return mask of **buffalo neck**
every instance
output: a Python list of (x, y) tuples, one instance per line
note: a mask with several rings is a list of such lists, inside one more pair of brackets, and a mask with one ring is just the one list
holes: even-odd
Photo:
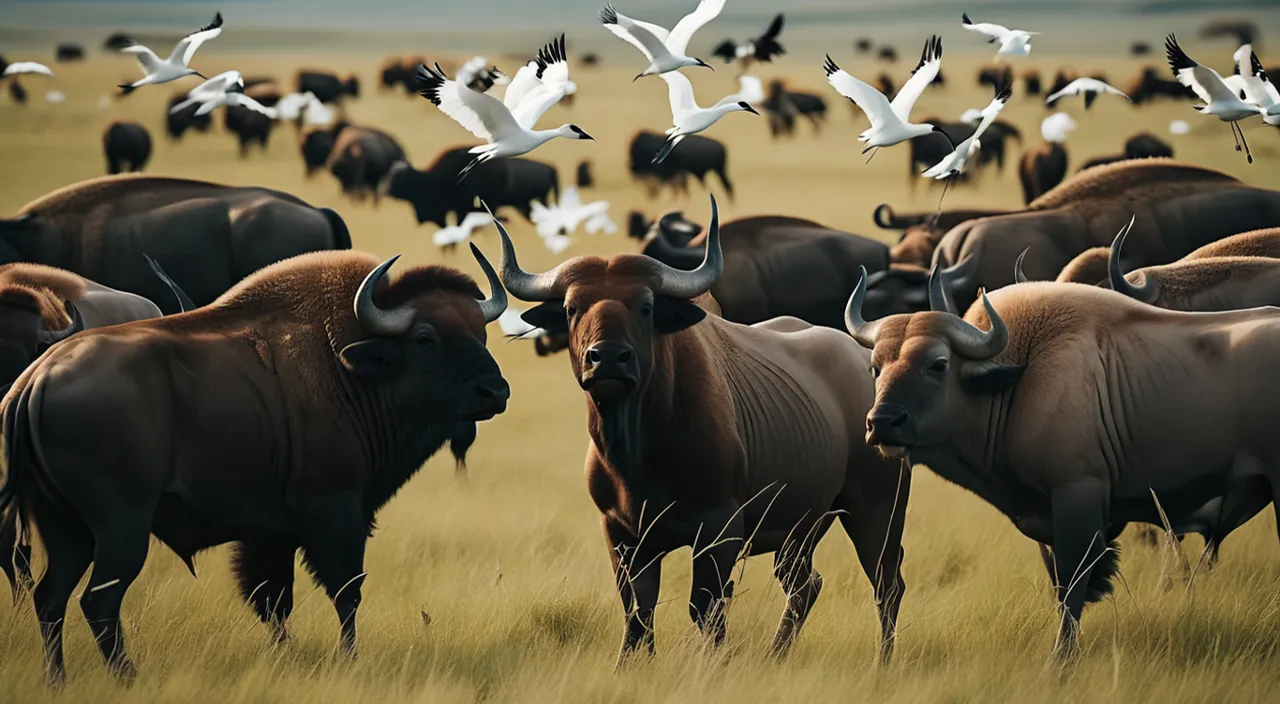
[(1016, 517), (1017, 511), (1009, 489), (1002, 480), (1005, 458), (999, 451), (1005, 444), (1012, 398), (1015, 388), (996, 393), (966, 393), (946, 411), (946, 417), (957, 419), (948, 425), (937, 442), (921, 445), (912, 450), (911, 458), (912, 464), (924, 464), (941, 477), (973, 492), (1010, 517)]

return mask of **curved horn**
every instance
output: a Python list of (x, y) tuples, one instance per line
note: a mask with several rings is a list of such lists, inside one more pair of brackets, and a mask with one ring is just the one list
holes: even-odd
[(692, 247), (679, 247), (671, 243), (661, 228), (656, 228), (645, 242), (643, 253), (666, 264), (685, 270), (691, 270), (697, 267), (702, 261), (705, 255), (699, 253), (697, 249)]
[(1026, 283), (1030, 281), (1025, 274), (1023, 270), (1023, 262), (1030, 247), (1026, 247), (1019, 255), (1014, 266), (1014, 275), (1015, 283)]
[(720, 278), (723, 271), (723, 253), (721, 248), (718, 218), (718, 207), (713, 194), (711, 200), (711, 220), (707, 231), (705, 255), (702, 264), (692, 271), (685, 271), (673, 268), (665, 264), (657, 262), (659, 281), (655, 293), (677, 299), (691, 299), (708, 292)]
[(986, 293), (982, 290), (981, 299), (991, 324), (990, 330), (985, 332), (963, 319), (957, 319), (949, 336), (953, 348), (963, 357), (973, 360), (985, 360), (993, 358), (1002, 352), (1008, 343), (1008, 330), (1005, 324), (988, 299)]
[(507, 294), (497, 273), (478, 247), (472, 242), (470, 246), (473, 254), (485, 275), (492, 293), (490, 298), (479, 301), (480, 307), (485, 319), (486, 324), (497, 320), (507, 308), (508, 304)]
[(873, 216), (876, 225), (883, 229), (903, 229), (924, 223), (933, 214), (897, 215), (888, 203), (882, 203), (876, 207)]
[(1158, 286), (1150, 277), (1144, 276), (1144, 283), (1141, 287), (1130, 283), (1120, 268), (1120, 253), (1136, 218), (1136, 213), (1127, 225), (1121, 229), (1111, 246), (1108, 261), (1108, 272), (1109, 280), (1112, 289), (1134, 299), (1144, 302), (1151, 303), (1156, 299)]
[[(515, 249), (510, 237), (502, 223), (495, 218), (494, 222), (502, 242), (502, 281), (509, 293), (516, 298), (528, 302), (543, 302), (553, 300), (562, 296), (563, 292), (558, 283), (559, 272), (563, 264), (548, 272), (533, 274), (521, 269), (516, 258)], [(480, 202), (492, 214), (484, 200)]]
[(937, 312), (947, 312), (960, 318), (961, 314), (956, 308), (954, 303), (950, 298), (946, 290), (943, 272), (939, 264), (935, 264), (929, 273), (928, 284), (928, 294), (930, 310)]
[(396, 255), (372, 270), (365, 278), (355, 294), (353, 305), (356, 318), (359, 323), (372, 333), (383, 336), (394, 337), (405, 333), (413, 323), (415, 312), (409, 305), (390, 310), (384, 310), (378, 307), (373, 300), (374, 290), (389, 268), (399, 259), (400, 255)]
[(871, 349), (875, 346), (880, 321), (868, 322), (862, 319), (862, 308), (866, 293), (867, 279), (867, 273), (864, 266), (859, 266), (860, 278), (847, 304), (845, 315), (845, 321), (846, 327), (851, 336), (864, 348)]
[(85, 323), (78, 308), (73, 301), (68, 300), (64, 303), (72, 322), (63, 329), (55, 331), (46, 330), (42, 328), (37, 331), (37, 341), (47, 347), (51, 346), (85, 329)]

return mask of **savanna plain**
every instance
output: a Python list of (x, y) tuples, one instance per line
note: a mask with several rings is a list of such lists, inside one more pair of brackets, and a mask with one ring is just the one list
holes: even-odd
[[(744, 560), (730, 612), (728, 642), (716, 653), (705, 649), (688, 617), (689, 552), (667, 557), (657, 623), (658, 653), (613, 672), (623, 623), (596, 511), (586, 493), (582, 465), (587, 443), (584, 401), (563, 355), (539, 359), (528, 341), (505, 341), (494, 325), (489, 344), (513, 389), (508, 412), (482, 425), (465, 473), (445, 454), (432, 460), (383, 510), (367, 553), (358, 660), (349, 663), (337, 654), (337, 618), (299, 566), (291, 642), (272, 648), (266, 629), (236, 596), (225, 547), (200, 555), (195, 579), (172, 553), (155, 542), (145, 569), (124, 603), (127, 639), (141, 675), (131, 688), (122, 688), (106, 673), (75, 601), (67, 613), (68, 685), (58, 694), (44, 687), (38, 630), (29, 597), (0, 604), (0, 701), (346, 702), (652, 702), (1275, 701), (1280, 642), (1280, 544), (1270, 508), (1230, 538), (1215, 568), (1182, 574), (1168, 549), (1141, 545), (1127, 532), (1115, 593), (1084, 613), (1082, 657), (1066, 672), (1048, 663), (1056, 622), (1054, 600), (1034, 545), (985, 502), (917, 467), (906, 521), (904, 574), (907, 587), (893, 664), (876, 665), (878, 627), (870, 589), (846, 537), (836, 528), (823, 540), (816, 561), (827, 585), (790, 657), (775, 661), (766, 650), (784, 603), (767, 557)], [(0, 99), (0, 215), (52, 190), (105, 172), (100, 134), (112, 118), (145, 123), (157, 144), (148, 172), (284, 190), (343, 214), (357, 248), (412, 264), (446, 263), (480, 275), (469, 255), (441, 253), (404, 202), (352, 203), (326, 173), (306, 181), (293, 126), (278, 125), (268, 150), (242, 160), (218, 117), (210, 134), (191, 133), (178, 145), (164, 137), (162, 114), (174, 86), (146, 89), (100, 110), (98, 99), (137, 70), (131, 59), (94, 54), (89, 62), (55, 65), (68, 101), (54, 106), (39, 99), (46, 87), (27, 81), (35, 100), (22, 109)], [(905, 145), (884, 151), (866, 165), (855, 140), (866, 121), (827, 86), (810, 48), (758, 72), (825, 95), (831, 114), (819, 137), (802, 123), (795, 138), (771, 141), (763, 118), (732, 114), (708, 134), (726, 143), (738, 197), (730, 201), (715, 183), (723, 218), (784, 213), (882, 239), (870, 216), (881, 201), (909, 211), (934, 208), (941, 188), (909, 183)], [(556, 165), (566, 186), (579, 159), (592, 160), (598, 181), (583, 200), (607, 199), (620, 226), (633, 208), (652, 216), (673, 207), (705, 225), (710, 211), (704, 190), (650, 201), (626, 173), (626, 145), (638, 127), (667, 128), (666, 86), (656, 78), (630, 83), (638, 56), (620, 53), (593, 70), (574, 65), (578, 100), (552, 109), (544, 123), (576, 122), (598, 142), (556, 141), (533, 155)], [(1104, 96), (1086, 113), (1078, 98), (1061, 106), (1081, 124), (1067, 142), (1072, 171), (1091, 156), (1119, 152), (1126, 136), (1146, 128), (1172, 143), (1180, 160), (1223, 170), (1250, 183), (1280, 189), (1280, 129), (1246, 126), (1256, 164), (1233, 151), (1227, 127), (1195, 114), (1185, 101), (1137, 108)], [(223, 53), (211, 44), (197, 58), (207, 76), (227, 68), (279, 77), (288, 87), (301, 66), (358, 73), (365, 91), (345, 109), (352, 122), (383, 128), (399, 138), (417, 167), (471, 137), (419, 97), (375, 91), (378, 53)], [(925, 92), (915, 113), (952, 118), (991, 99), (973, 78), (988, 56), (949, 51), (942, 67), (949, 84)], [(637, 244), (621, 235), (579, 236), (562, 256), (545, 251), (531, 226), (513, 213), (510, 228), (526, 269), (549, 268), (567, 256), (633, 251)], [(1020, 207), (1015, 162), (948, 193), (946, 206)], [(1121, 87), (1141, 64), (1128, 58), (1045, 55), (1018, 64), (1044, 69), (1104, 70)], [(1023, 146), (1035, 145), (1045, 108), (1019, 86), (1003, 116), (1023, 130)], [(831, 49), (840, 65), (868, 79), (886, 68), (900, 85), (914, 61), (907, 57), (890, 67), (855, 57), (846, 43)], [(692, 78), (703, 105), (735, 90), (734, 71), (722, 68)], [(1233, 45), (1188, 41), (1189, 54), (1227, 68)], [(475, 239), (495, 261), (500, 247), (491, 228)], [(1190, 135), (1169, 136), (1171, 119), (1188, 120)], [(1189, 537), (1183, 548), (1194, 564), (1201, 542)], [(489, 56), (512, 70), (520, 58)]]

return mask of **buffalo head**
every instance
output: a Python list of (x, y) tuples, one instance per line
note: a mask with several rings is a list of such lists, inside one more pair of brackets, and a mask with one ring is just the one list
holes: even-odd
[(413, 207), (418, 224), (431, 222), (442, 228), (447, 225), (447, 217), (450, 198), (456, 190), (455, 182), (436, 174), (431, 170), (422, 171), (414, 168), (405, 161), (396, 161), (390, 168), (387, 178), (386, 192), (389, 197), (409, 202)]
[(394, 257), (371, 271), (356, 292), (353, 303), (356, 320), (370, 337), (347, 344), (339, 353), (343, 366), (355, 375), (376, 383), (385, 382), (391, 408), (416, 408), (435, 421), (448, 422), (485, 420), (504, 411), (511, 390), (486, 347), (486, 324), (497, 319), (506, 308), (507, 296), (494, 269), (473, 244), (471, 248), (493, 291), (492, 298), (485, 299), (472, 279), (454, 270), (441, 267), (429, 267), (413, 270), (391, 285), (384, 283), (385, 274), (399, 257)]
[(702, 265), (691, 271), (678, 270), (644, 255), (624, 254), (609, 259), (587, 256), (577, 257), (546, 273), (532, 274), (520, 269), (510, 237), (501, 225), (497, 226), (503, 243), (503, 280), (512, 295), (522, 300), (541, 303), (523, 314), (524, 320), (553, 334), (567, 334), (573, 372), (580, 385), (599, 404), (620, 400), (646, 385), (654, 365), (656, 337), (682, 331), (704, 319), (706, 312), (690, 300), (707, 293), (720, 277), (723, 267), (716, 203), (712, 197), (712, 219), (708, 232), (706, 252)]
[(1017, 381), (1024, 367), (999, 364), (993, 361), (1006, 347), (1009, 337), (1005, 324), (983, 292), (981, 298), (991, 329), (984, 331), (955, 314), (936, 267), (930, 276), (930, 311), (896, 315), (869, 323), (862, 316), (862, 306), (866, 293), (865, 268), (846, 309), (846, 327), (860, 345), (873, 351), (871, 370), (876, 379), (876, 399), (866, 419), (866, 441), (888, 456), (901, 456), (939, 442), (948, 431), (967, 397), (975, 393), (989, 393), (1006, 388)]
[(58, 298), (51, 290), (41, 287), (11, 284), (0, 287), (0, 389), (7, 389), (38, 356), (51, 346), (84, 329), (85, 324), (75, 303)]
[[(865, 317), (872, 320), (896, 314), (926, 311), (929, 303), (929, 288), (930, 272), (921, 266), (893, 264), (887, 269), (873, 273), (866, 280), (866, 296), (863, 309)], [(942, 284), (950, 291), (968, 285), (976, 270), (977, 258), (971, 255), (955, 265), (940, 270), (939, 274)]]

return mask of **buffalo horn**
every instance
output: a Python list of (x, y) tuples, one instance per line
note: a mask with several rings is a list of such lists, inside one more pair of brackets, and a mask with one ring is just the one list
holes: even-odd
[(929, 304), (932, 311), (949, 313), (957, 316), (961, 315), (948, 295), (946, 290), (947, 286), (944, 282), (945, 276), (939, 262), (935, 263), (930, 272), (928, 282), (928, 294)]
[(862, 308), (866, 293), (867, 279), (867, 273), (864, 266), (859, 266), (860, 278), (847, 304), (845, 315), (845, 321), (846, 327), (851, 336), (863, 347), (869, 349), (874, 348), (879, 325), (879, 321), (869, 323), (862, 318)]
[(1014, 269), (1014, 275), (1015, 283), (1027, 283), (1029, 280), (1023, 270), (1023, 262), (1029, 249), (1029, 246), (1021, 252), (1015, 262)]
[(973, 360), (985, 360), (990, 359), (1001, 353), (1008, 343), (1008, 330), (1004, 322), (987, 298), (985, 291), (981, 291), (981, 298), (992, 328), (985, 332), (968, 322), (960, 318), (955, 319), (949, 337), (953, 348), (963, 357)]
[(683, 271), (658, 262), (656, 264), (659, 280), (655, 293), (677, 299), (691, 299), (708, 292), (719, 279), (723, 271), (723, 255), (721, 247), (718, 219), (718, 208), (715, 198), (711, 195), (711, 218), (706, 239), (704, 261), (693, 271)]
[(495, 219), (495, 224), (502, 242), (502, 282), (511, 295), (525, 302), (543, 302), (562, 297), (564, 293), (558, 283), (560, 267), (544, 273), (532, 274), (521, 269), (516, 258), (515, 248), (509, 235), (502, 223)]
[(1110, 283), (1112, 289), (1134, 299), (1149, 303), (1155, 300), (1157, 293), (1157, 284), (1149, 277), (1145, 277), (1144, 283), (1140, 286), (1130, 283), (1120, 268), (1120, 254), (1128, 234), (1133, 226), (1135, 215), (1127, 225), (1121, 229), (1111, 246), (1108, 261), (1108, 270)]
[(372, 333), (383, 336), (396, 337), (406, 332), (413, 323), (415, 312), (411, 306), (406, 305), (390, 310), (384, 310), (378, 307), (373, 299), (374, 291), (386, 272), (398, 259), (400, 255), (396, 255), (371, 271), (366, 277), (357, 291), (354, 300), (354, 311), (358, 322)]
[(71, 323), (63, 329), (55, 331), (46, 330), (42, 328), (37, 331), (37, 338), (40, 343), (47, 347), (55, 344), (83, 330), (85, 326), (83, 319), (75, 303), (68, 300), (65, 304), (71, 319)]
[(481, 300), (479, 304), (487, 324), (498, 319), (506, 309), (508, 304), (507, 294), (497, 273), (478, 247), (474, 243), (470, 243), (472, 252), (485, 275), (492, 293), (490, 298)]

